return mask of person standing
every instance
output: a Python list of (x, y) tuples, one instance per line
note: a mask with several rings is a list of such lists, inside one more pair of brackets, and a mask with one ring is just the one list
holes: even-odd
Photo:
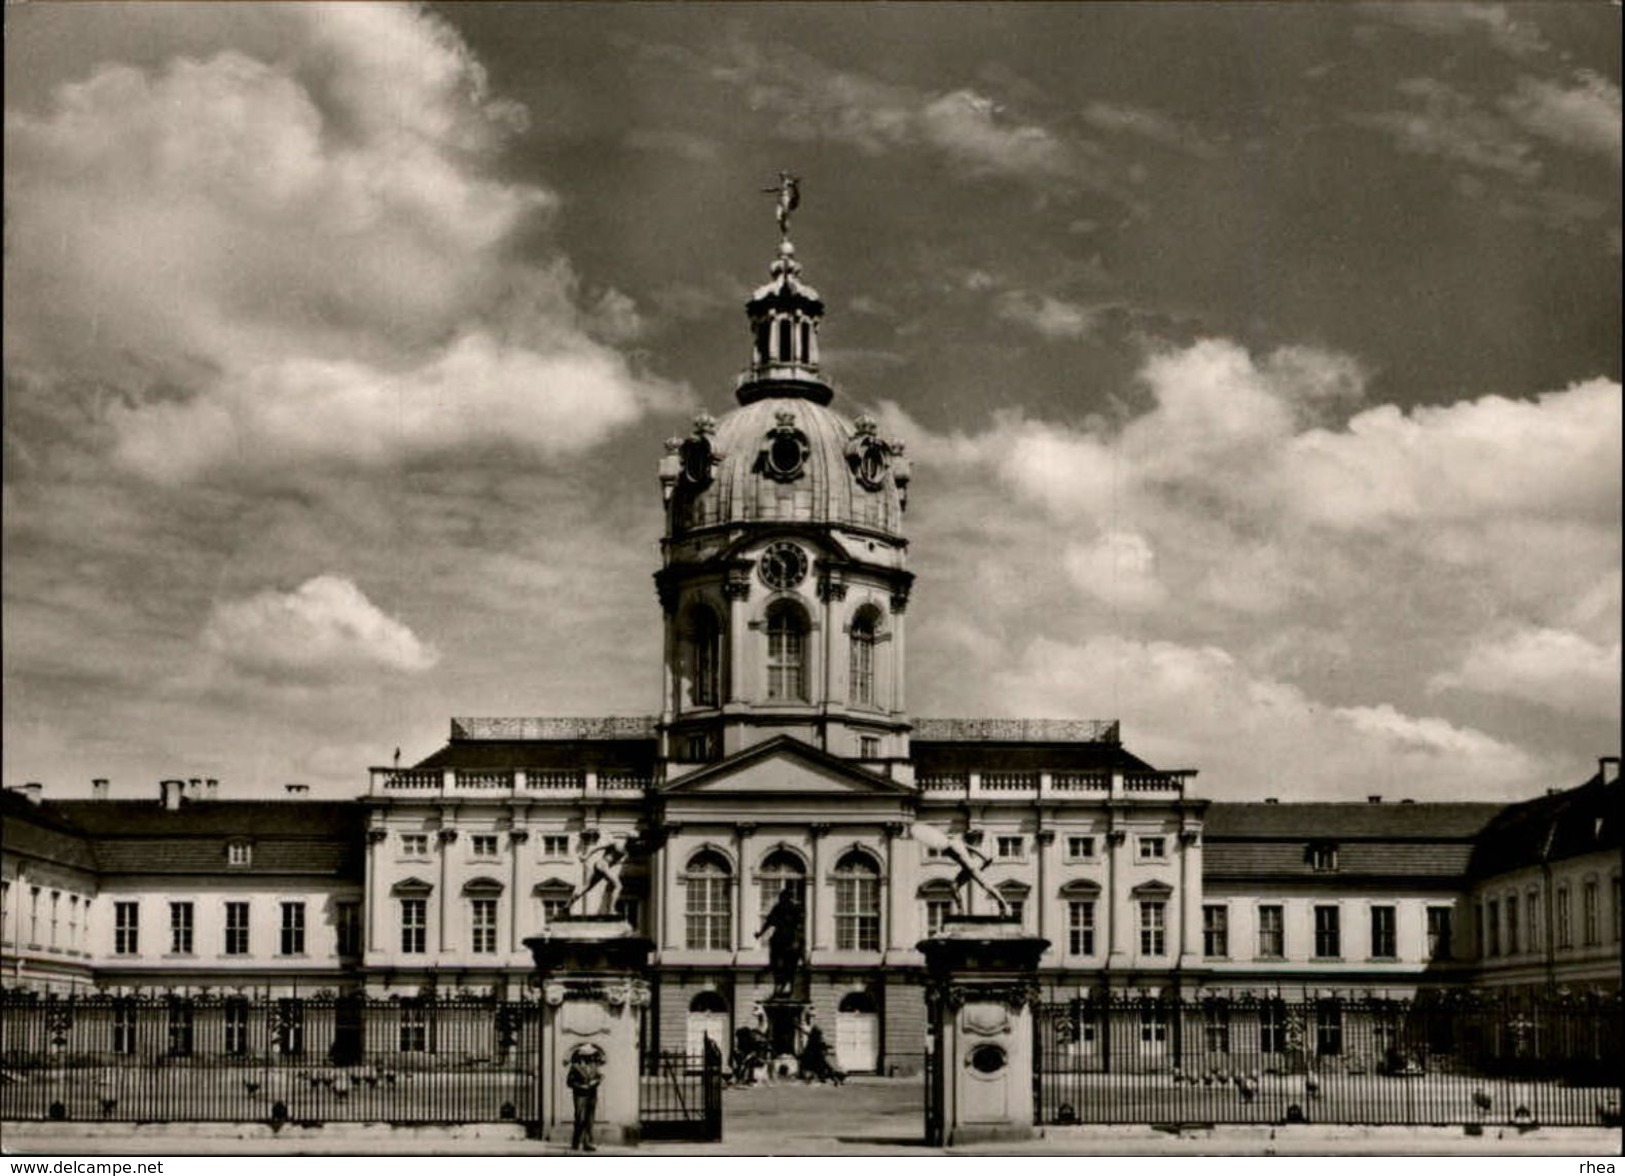
[(593, 1139), (593, 1121), (596, 1114), (597, 1092), (602, 1079), (602, 1069), (606, 1056), (601, 1048), (592, 1044), (581, 1044), (572, 1049), (567, 1066), (566, 1083), (571, 1092), (573, 1101), (573, 1129), (571, 1149), (588, 1152), (597, 1151)]

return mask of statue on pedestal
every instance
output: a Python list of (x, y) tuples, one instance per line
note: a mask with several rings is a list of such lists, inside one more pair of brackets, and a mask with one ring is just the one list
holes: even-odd
[(965, 834), (954, 832), (946, 832), (917, 822), (911, 829), (914, 839), (956, 865), (959, 869), (953, 882), (955, 907), (961, 913), (965, 913), (965, 893), (969, 885), (977, 886), (995, 902), (1001, 915), (1008, 916), (1009, 910), (1006, 900), (990, 886), (984, 876), (985, 869), (992, 864), (992, 859), (970, 844)]
[(793, 887), (785, 885), (755, 936), (759, 939), (770, 930), (769, 948), (770, 964), (774, 979), (774, 997), (793, 998), (796, 976), (804, 960), (805, 952), (805, 939), (803, 910)]
[(630, 836), (623, 834), (615, 834), (610, 837), (589, 843), (584, 840), (579, 854), (583, 875), (582, 882), (569, 899), (568, 909), (573, 909), (578, 901), (583, 902), (600, 885), (605, 886), (605, 894), (599, 905), (599, 914), (614, 914), (622, 890), (621, 875), (630, 854), (629, 848)]

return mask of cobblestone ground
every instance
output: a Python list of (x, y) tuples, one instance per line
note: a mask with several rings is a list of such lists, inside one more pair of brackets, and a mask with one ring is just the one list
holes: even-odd
[[(897, 1153), (899, 1148), (923, 1148), (923, 1080), (852, 1078), (844, 1086), (790, 1081), (727, 1089), (724, 1093), (724, 1141), (702, 1147), (709, 1154), (797, 1155), (826, 1154), (837, 1151)], [(641, 1151), (679, 1153), (696, 1151), (696, 1145), (647, 1143)]]

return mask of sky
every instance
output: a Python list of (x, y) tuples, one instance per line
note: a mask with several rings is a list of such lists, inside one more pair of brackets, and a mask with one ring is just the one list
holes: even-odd
[(725, 412), (749, 348), (743, 305), (778, 243), (768, 187), (782, 168), (802, 176), (797, 253), (827, 303), (822, 356), (843, 414), (875, 413), (912, 457), (908, 704), (915, 715), (1119, 719), (1127, 747), (1162, 768), (1198, 768), (1200, 794), (1229, 799), (1504, 799), (1580, 783), (1621, 746), (1620, 8), (1558, 4), (399, 5), (38, 3), (6, 6), (2, 776), (72, 797), (107, 776), (117, 797), (156, 796), (160, 777), (218, 777), (223, 795), (254, 796), (300, 781), (320, 795), (358, 795), (372, 766), (434, 751), (455, 715), (655, 714), (660, 707), (659, 456), (698, 411)]

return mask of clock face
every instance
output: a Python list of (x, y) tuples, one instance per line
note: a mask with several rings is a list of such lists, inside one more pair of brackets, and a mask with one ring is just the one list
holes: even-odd
[(806, 554), (794, 543), (780, 541), (769, 545), (760, 559), (760, 570), (763, 581), (773, 589), (788, 589), (800, 584), (808, 572), (808, 560)]

